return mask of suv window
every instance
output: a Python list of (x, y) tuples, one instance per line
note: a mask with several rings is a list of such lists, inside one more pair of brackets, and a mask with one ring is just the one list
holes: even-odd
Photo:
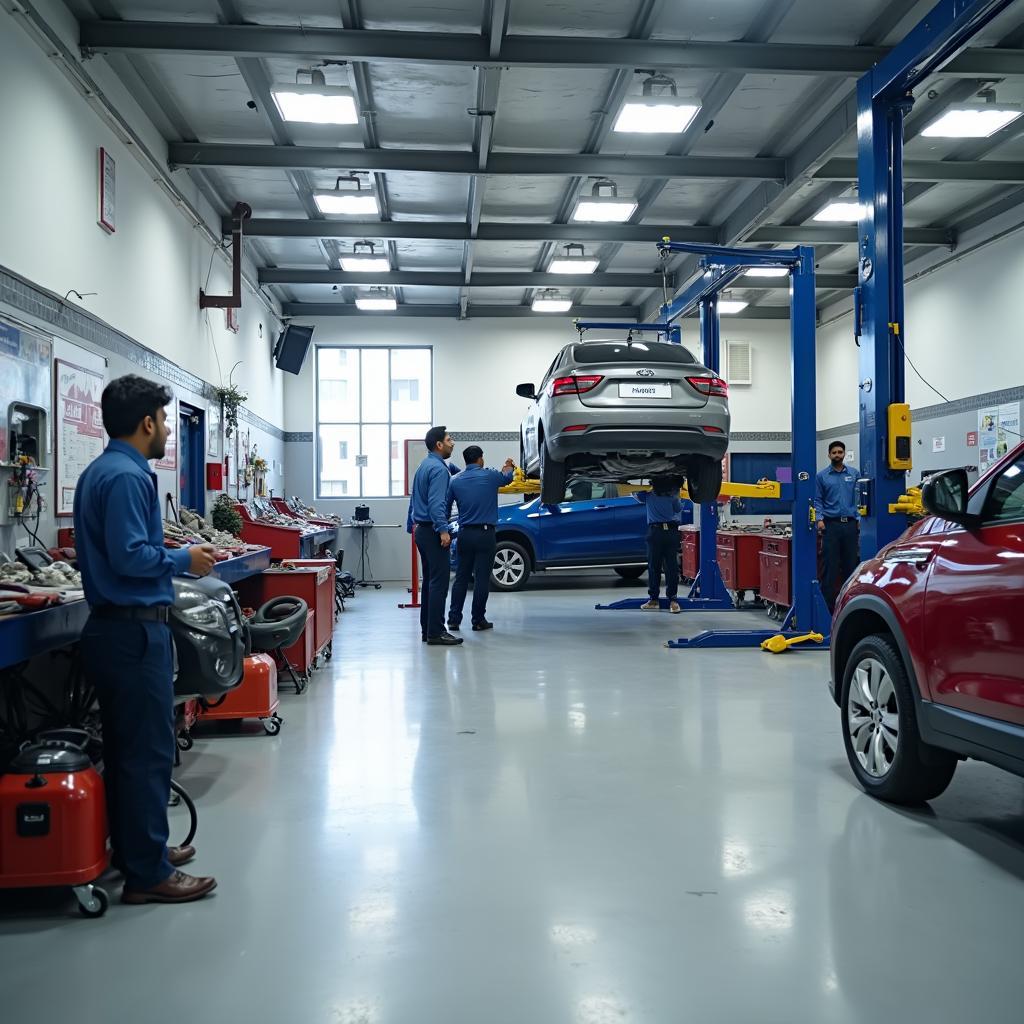
[(575, 481), (567, 488), (566, 502), (587, 501), (597, 500), (618, 496), (616, 484), (609, 484), (584, 479)]
[(698, 361), (689, 350), (680, 345), (655, 342), (634, 342), (630, 344), (623, 342), (592, 342), (575, 345), (573, 356), (576, 364), (611, 363), (620, 363), (630, 365), (644, 365), (649, 363), (690, 364), (699, 365)]
[(996, 523), (1024, 521), (1024, 455), (1004, 470), (992, 483), (989, 489), (983, 516), (985, 523)]
[(542, 379), (540, 386), (537, 389), (538, 393), (543, 392), (554, 373), (565, 351), (565, 349), (558, 354), (550, 365)]

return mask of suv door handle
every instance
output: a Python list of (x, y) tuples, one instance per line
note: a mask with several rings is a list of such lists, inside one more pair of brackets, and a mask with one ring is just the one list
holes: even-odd
[(922, 547), (917, 549), (909, 548), (895, 551), (883, 561), (890, 563), (899, 563), (912, 564), (920, 571), (926, 570), (936, 552), (936, 547)]

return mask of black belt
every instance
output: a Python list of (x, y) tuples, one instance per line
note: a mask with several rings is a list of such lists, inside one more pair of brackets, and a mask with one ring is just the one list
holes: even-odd
[(433, 525), (432, 521), (416, 521), (415, 524), (417, 526), (432, 527)]
[(469, 530), (473, 529), (486, 531), (495, 529), (495, 524), (460, 524), (460, 530)]
[(676, 528), (679, 524), (673, 521), (674, 522), (649, 523), (649, 528), (665, 530), (665, 531)]
[(133, 606), (108, 606), (98, 606), (92, 609), (92, 615), (99, 619), (110, 620), (127, 620), (150, 621), (169, 623), (170, 606), (137, 607)]
[(857, 516), (846, 516), (844, 517), (830, 517), (825, 519), (825, 523), (844, 523), (842, 524), (857, 522)]

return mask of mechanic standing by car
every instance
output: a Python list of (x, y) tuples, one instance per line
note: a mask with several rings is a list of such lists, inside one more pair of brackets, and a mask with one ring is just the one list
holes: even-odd
[(177, 869), (196, 855), (192, 846), (168, 848), (168, 805), (175, 752), (172, 634), (167, 620), (174, 600), (172, 576), (185, 574), (206, 575), (215, 563), (213, 546), (206, 543), (176, 550), (165, 550), (156, 476), (146, 460), (163, 458), (168, 434), (164, 408), (174, 397), (166, 387), (131, 374), (114, 380), (103, 391), (101, 402), (103, 426), (111, 439), (104, 452), (81, 474), (74, 498), (74, 528), (85, 596), (92, 610), (79, 644), (85, 672), (98, 697), (102, 721), (105, 776), (113, 864), (125, 875), (123, 903), (183, 903), (202, 898), (217, 886), (213, 877), (193, 877)]
[(435, 426), (428, 431), (424, 440), (429, 455), (419, 466), (414, 477), (409, 515), (415, 543), (421, 559), (422, 575), (420, 602), (421, 639), (430, 645), (451, 646), (462, 644), (462, 639), (454, 636), (444, 628), (450, 573), (450, 548), (448, 484), (452, 474), (446, 462), (452, 453), (455, 445), (445, 426)]
[(859, 542), (859, 516), (856, 491), (859, 470), (845, 464), (846, 446), (842, 441), (834, 441), (829, 446), (830, 466), (816, 474), (814, 506), (819, 533), (823, 536), (824, 577), (822, 581), (823, 594), (829, 609), (833, 610), (840, 589), (860, 563)]
[(646, 506), (649, 592), (649, 600), (641, 606), (642, 610), (660, 610), (660, 592), (662, 571), (665, 576), (665, 586), (670, 612), (679, 613), (681, 608), (677, 600), (679, 576), (680, 539), (679, 530), (687, 511), (692, 522), (692, 505), (686, 501), (687, 509), (679, 497), (680, 481), (674, 478), (652, 478), (652, 490), (634, 492), (634, 498)]
[(447, 623), (449, 631), (460, 629), (469, 581), (473, 578), (474, 586), (471, 618), (473, 631), (492, 630), (493, 624), (486, 620), (486, 607), (496, 548), (496, 528), (498, 512), (498, 490), (513, 480), (514, 464), (512, 458), (506, 459), (501, 471), (484, 468), (483, 450), (472, 444), (463, 451), (465, 469), (448, 482), (449, 508), (453, 500), (459, 509), (459, 533), (458, 562)]

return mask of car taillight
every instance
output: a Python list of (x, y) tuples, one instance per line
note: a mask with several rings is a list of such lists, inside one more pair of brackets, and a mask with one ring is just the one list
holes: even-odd
[(567, 426), (562, 430), (565, 432), (577, 432), (586, 430), (588, 426), (587, 424), (580, 424), (578, 425), (573, 425)]
[(726, 381), (719, 377), (709, 377), (697, 376), (695, 377), (687, 377), (687, 382), (696, 390), (700, 393), (706, 396), (728, 397), (728, 385)]
[(603, 379), (603, 375), (581, 375), (555, 378), (552, 382), (550, 392), (552, 396), (571, 394), (580, 394), (588, 392), (598, 385)]

